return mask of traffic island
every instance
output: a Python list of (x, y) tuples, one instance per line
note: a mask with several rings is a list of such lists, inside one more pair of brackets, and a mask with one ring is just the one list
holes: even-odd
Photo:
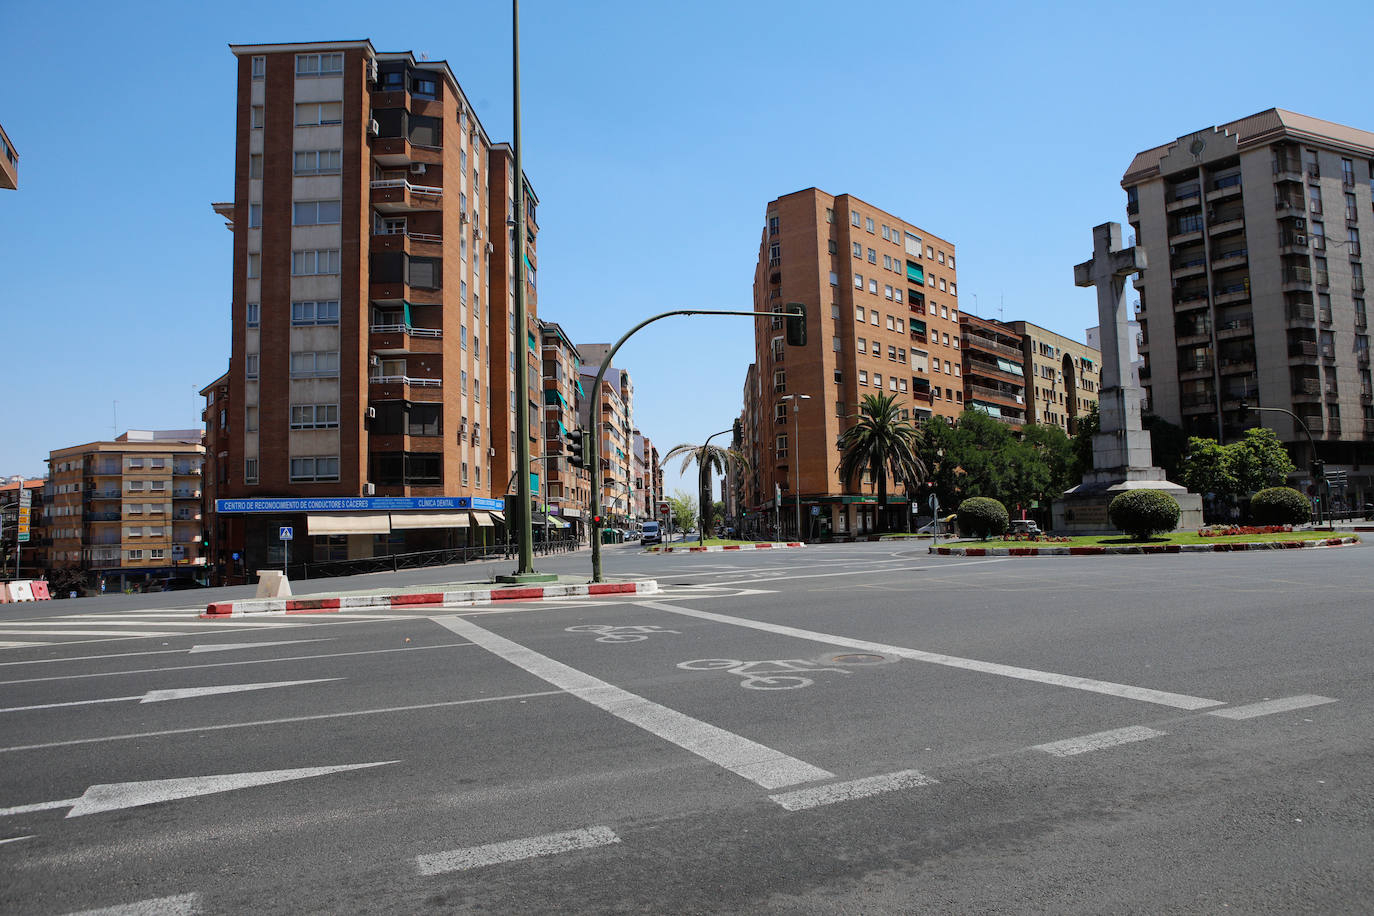
[(405, 591), (389, 593), (357, 593), (324, 597), (277, 599), (248, 599), (210, 603), (201, 619), (223, 619), (247, 616), (334, 613), (347, 610), (385, 610), (401, 608), (481, 606), (559, 598), (647, 594), (656, 594), (660, 589), (655, 579), (600, 583), (568, 583), (528, 586), (453, 585), (442, 591)]
[(982, 547), (929, 547), (929, 553), (941, 556), (992, 557), (1082, 556), (1206, 553), (1334, 547), (1360, 544), (1359, 537), (1334, 537), (1315, 539), (1256, 541), (1191, 544), (1151, 544), (1031, 546)]
[(762, 549), (776, 549), (799, 548), (805, 546), (803, 542), (764, 542), (760, 543), (695, 546), (659, 546), (645, 548), (646, 552), (655, 553), (710, 552)]

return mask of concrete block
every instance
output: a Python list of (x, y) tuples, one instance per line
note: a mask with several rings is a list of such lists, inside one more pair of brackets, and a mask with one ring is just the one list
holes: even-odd
[(290, 597), (292, 594), (288, 580), (284, 572), (277, 570), (259, 570), (259, 580), (255, 598), (279, 598)]

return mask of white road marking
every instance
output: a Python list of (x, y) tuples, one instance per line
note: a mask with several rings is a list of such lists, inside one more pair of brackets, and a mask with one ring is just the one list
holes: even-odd
[(130, 638), (181, 635), (175, 631), (159, 632), (142, 632), (113, 629), (93, 630), (14, 629), (6, 627), (0, 627), (0, 634), (7, 636), (88, 636), (121, 637)]
[[(39, 625), (61, 627), (73, 627), (99, 625), (126, 627), (164, 627), (178, 620), (147, 620), (136, 617), (121, 618), (92, 616), (80, 618), (60, 618), (26, 621), (20, 625), (28, 626)], [(176, 615), (179, 621), (186, 624), (204, 626), (185, 613)], [(0, 631), (7, 630), (13, 623), (0, 623)]]
[(293, 645), (321, 641), (331, 641), (332, 636), (312, 639), (302, 640), (287, 640), (268, 642), (211, 644), (199, 644), (192, 646), (189, 650), (189, 654), (195, 654), (267, 647), (281, 645)]
[(1300, 695), (1241, 706), (1209, 711), (1209, 715), (1235, 720), (1242, 720), (1337, 702), (1335, 699), (1316, 695)]
[(882, 793), (936, 784), (936, 780), (914, 770), (907, 770), (892, 773), (770, 795), (770, 799), (785, 809), (791, 811), (798, 811), (871, 796)]
[(1032, 748), (1059, 757), (1068, 757), (1125, 744), (1147, 740), (1165, 735), (1165, 732), (1142, 726), (1132, 726), (1034, 746)]
[[(796, 575), (790, 574), (762, 576), (712, 583), (714, 585), (751, 585), (766, 581), (783, 580), (790, 581), (794, 580), (861, 575), (872, 575), (876, 573), (897, 572), (910, 572), (910, 569), (895, 570), (890, 567), (875, 567), (866, 569)], [(972, 560), (953, 566), (940, 568), (940, 573), (944, 575), (954, 570), (967, 568), (977, 565), (1006, 562), (1014, 558), (1007, 557)], [(894, 561), (866, 561), (870, 562), (896, 562)], [(813, 568), (807, 565), (799, 568)]]
[(495, 843), (420, 856), (416, 858), (418, 874), (425, 876), (433, 876), (451, 872), (605, 846), (620, 843), (620, 838), (608, 827), (598, 826), (589, 828), (517, 840)]
[(658, 704), (547, 657), (478, 626), (470, 621), (455, 617), (434, 617), (435, 622), (526, 671), (632, 724), (768, 789), (772, 789), (832, 778), (834, 774), (733, 733)]
[[(393, 648), (355, 651), (338, 653), (244, 660), (140, 669), (134, 669), (106, 672), (96, 672), (0, 681), (0, 686), (42, 682), (76, 680), (186, 670), (198, 670), (219, 667), (308, 661), (397, 652), (412, 652), (452, 648), (469, 647), (471, 643), (458, 643), (427, 646), (399, 646)], [(187, 650), (170, 650), (182, 653)]]
[(324, 678), (318, 679), (232, 685), (154, 690), (141, 695), (65, 702), (6, 708), (0, 708), (0, 713), (28, 711), (119, 702), (136, 701), (142, 704), (223, 694), (335, 681), (343, 678)]
[(0, 747), (0, 754), (130, 740), (247, 728), (259, 728), (269, 726), (422, 710), (468, 705), (475, 705), (514, 700), (521, 700), (566, 695), (563, 690), (544, 691), (402, 706), (288, 717), (204, 726), (198, 726), (85, 738), (18, 746)]
[(32, 838), (36, 835), (26, 835), (22, 836), (0, 839), (0, 845), (16, 842)]
[(39, 647), (51, 645), (53, 643), (41, 642), (27, 642), (5, 641), (0, 641), (0, 648), (12, 648)]
[(199, 893), (186, 894), (146, 900), (127, 904), (88, 910), (68, 914), (68, 916), (193, 916), (202, 912)]
[(1109, 695), (1178, 708), (1193, 710), (1225, 705), (1222, 701), (1056, 673), (953, 656), (796, 628), (649, 601), (632, 602), (643, 607), (774, 633), (831, 645), (852, 648), (945, 666)]
[(394, 764), (399, 760), (367, 763), (291, 769), (131, 782), (90, 786), (79, 798), (0, 809), (0, 816), (71, 806), (69, 818), (248, 788)]

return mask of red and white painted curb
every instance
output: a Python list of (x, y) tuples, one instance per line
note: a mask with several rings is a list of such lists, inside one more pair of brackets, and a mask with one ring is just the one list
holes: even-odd
[(202, 619), (220, 619), (240, 616), (332, 613), (348, 610), (400, 608), (414, 606), (476, 606), (554, 598), (633, 594), (656, 594), (659, 590), (656, 580), (641, 580), (633, 582), (510, 587), (444, 592), (356, 595), (328, 598), (249, 599), (209, 604)]
[(684, 547), (675, 547), (667, 546), (655, 548), (647, 548), (648, 552), (661, 553), (686, 552), (707, 552), (730, 551), (757, 549), (775, 549), (798, 548), (805, 546), (803, 542), (765, 542), (761, 543), (737, 545), (719, 545)]
[(1360, 543), (1360, 539), (1355, 537), (1283, 541), (1200, 544), (1124, 545), (1120, 546), (1098, 545), (1093, 546), (960, 548), (934, 547), (929, 548), (930, 553), (945, 556), (983, 557), (1004, 556), (1016, 557), (1124, 555), (1232, 552), (1237, 551), (1295, 549), (1343, 546)]

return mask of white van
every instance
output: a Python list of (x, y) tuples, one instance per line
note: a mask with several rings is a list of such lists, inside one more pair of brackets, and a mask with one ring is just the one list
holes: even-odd
[(658, 544), (662, 543), (660, 523), (653, 521), (648, 521), (643, 523), (641, 535), (641, 543), (646, 544)]

